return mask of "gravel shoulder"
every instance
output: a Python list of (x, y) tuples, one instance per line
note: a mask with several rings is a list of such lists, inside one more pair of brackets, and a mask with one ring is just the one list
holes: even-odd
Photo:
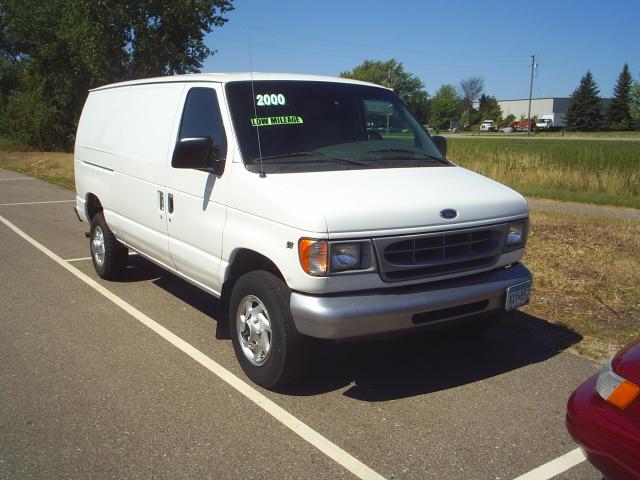
[(564, 213), (574, 215), (581, 215), (593, 217), (613, 218), (640, 221), (640, 209), (627, 208), (621, 207), (596, 205), (576, 202), (565, 202), (561, 201), (537, 198), (527, 198), (530, 208), (537, 211), (556, 213)]

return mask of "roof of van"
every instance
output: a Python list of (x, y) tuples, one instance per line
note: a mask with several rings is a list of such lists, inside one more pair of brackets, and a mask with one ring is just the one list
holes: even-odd
[(371, 83), (344, 78), (327, 76), (300, 74), (284, 73), (244, 72), (236, 72), (234, 73), (201, 73), (195, 74), (173, 75), (128, 81), (111, 84), (95, 88), (89, 91), (95, 91), (113, 88), (138, 85), (157, 83), (190, 82), (209, 82), (224, 83), (236, 81), (242, 81), (283, 80), (336, 82), (341, 83), (348, 83), (380, 87), (382, 86)]

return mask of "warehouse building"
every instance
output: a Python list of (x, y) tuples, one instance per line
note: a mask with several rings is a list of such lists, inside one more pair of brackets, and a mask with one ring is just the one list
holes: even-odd
[[(550, 97), (548, 98), (535, 98), (531, 100), (531, 117), (538, 117), (544, 114), (559, 114), (566, 115), (568, 109), (570, 97)], [(528, 111), (529, 99), (515, 99), (513, 100), (499, 100), (497, 101), (501, 109), (503, 118), (513, 114), (516, 119), (527, 119)], [(610, 99), (601, 99), (603, 109)], [(474, 102), (474, 108), (479, 108), (479, 102)]]

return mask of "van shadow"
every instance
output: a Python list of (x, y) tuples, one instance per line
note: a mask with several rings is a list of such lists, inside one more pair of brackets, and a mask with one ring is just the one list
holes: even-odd
[(159, 287), (193, 307), (211, 318), (215, 323), (219, 317), (219, 300), (213, 296), (190, 284), (184, 280), (149, 261), (139, 255), (133, 254), (129, 254), (128, 265), (124, 275), (119, 281), (124, 282), (134, 282), (151, 280), (153, 284)]
[(581, 336), (536, 317), (520, 312), (514, 312), (507, 316), (502, 324), (488, 333), (471, 338), (461, 337), (462, 326), (456, 329), (427, 332), (393, 339), (356, 343), (337, 343), (321, 342), (316, 350), (309, 373), (301, 383), (280, 392), (285, 394), (301, 396), (314, 395), (348, 387), (342, 395), (362, 401), (378, 402), (415, 396), (457, 387), (492, 377), (549, 359), (581, 340)]
[[(377, 402), (398, 399), (449, 389), (475, 382), (548, 360), (582, 340), (580, 335), (535, 316), (517, 311), (506, 316), (501, 325), (486, 334), (470, 338), (463, 335), (464, 327), (427, 332), (375, 341), (345, 342), (316, 341), (311, 362), (304, 375), (295, 385), (277, 390), (282, 394), (294, 396), (309, 396), (345, 389), (342, 395), (362, 401)], [(211, 318), (214, 326), (219, 327), (222, 319), (218, 299), (139, 256), (131, 256), (124, 281), (153, 280), (154, 284)]]

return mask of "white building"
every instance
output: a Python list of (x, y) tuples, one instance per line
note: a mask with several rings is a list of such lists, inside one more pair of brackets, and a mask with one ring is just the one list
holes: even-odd
[[(548, 98), (534, 98), (531, 102), (531, 117), (537, 117), (546, 114), (562, 114), (566, 116), (570, 99), (567, 97), (552, 97)], [(511, 114), (518, 120), (527, 118), (529, 99), (515, 99), (513, 100), (499, 100), (497, 101), (501, 109), (503, 119)], [(604, 108), (609, 99), (601, 99), (602, 107)], [(479, 106), (479, 102), (475, 101), (473, 105), (476, 110)]]

